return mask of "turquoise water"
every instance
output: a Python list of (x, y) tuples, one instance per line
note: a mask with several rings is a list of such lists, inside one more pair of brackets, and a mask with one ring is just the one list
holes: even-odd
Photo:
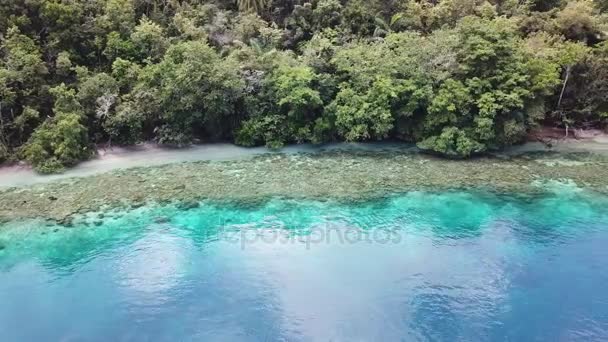
[(175, 205), (142, 207), (126, 212), (92, 213), (81, 218), (70, 228), (35, 222), (6, 223), (0, 230), (0, 337), (2, 341), (173, 341), (184, 340), (217, 341), (395, 341), (404, 340), (457, 341), (608, 340), (608, 198), (560, 185), (551, 194), (531, 197), (459, 192), (413, 192), (362, 203), (345, 204), (328, 201), (301, 201), (277, 199), (250, 205), (207, 203), (188, 209)]

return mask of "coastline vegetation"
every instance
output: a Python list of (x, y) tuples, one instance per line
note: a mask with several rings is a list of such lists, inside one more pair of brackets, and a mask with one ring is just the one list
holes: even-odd
[(237, 0), (0, 0), (0, 161), (27, 160), (40, 172), (56, 172), (92, 156), (96, 144), (130, 144), (147, 141), (179, 146), (208, 141), (232, 141), (245, 146), (266, 145), (275, 149), (289, 143), (396, 139), (417, 143), (421, 149), (452, 158), (467, 157), (522, 142), (530, 129), (545, 123), (562, 127), (604, 128), (608, 119), (608, 3), (604, 0), (535, 0), (529, 1), (429, 0)]

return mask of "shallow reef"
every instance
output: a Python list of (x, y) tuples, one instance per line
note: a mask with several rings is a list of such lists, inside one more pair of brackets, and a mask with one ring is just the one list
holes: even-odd
[(417, 190), (427, 191), (456, 189), (479, 190), (503, 193), (532, 194), (550, 191), (551, 182), (571, 183), (580, 188), (608, 194), (608, 157), (589, 153), (532, 153), (508, 157), (486, 157), (469, 160), (447, 160), (419, 154), (390, 151), (382, 152), (348, 151), (328, 151), (312, 153), (261, 155), (247, 160), (188, 162), (158, 166), (123, 169), (87, 177), (66, 179), (42, 184), (0, 189), (0, 222), (5, 221), (32, 218), (47, 219), (67, 223), (74, 215), (115, 208), (135, 208), (145, 204), (177, 202), (184, 206), (196, 206), (200, 200), (249, 202), (254, 203), (275, 197), (301, 199), (328, 199), (340, 201), (363, 201), (396, 193)]

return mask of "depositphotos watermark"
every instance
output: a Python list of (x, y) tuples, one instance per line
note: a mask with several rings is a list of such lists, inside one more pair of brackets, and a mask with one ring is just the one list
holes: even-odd
[(357, 227), (332, 224), (321, 224), (305, 229), (296, 229), (277, 226), (264, 227), (259, 226), (232, 226), (220, 228), (216, 238), (233, 243), (239, 243), (242, 250), (255, 244), (291, 244), (300, 246), (304, 245), (307, 250), (321, 244), (379, 244), (383, 245), (390, 244), (399, 244), (402, 240), (402, 236), (397, 229), (392, 229), (376, 228), (368, 230)]

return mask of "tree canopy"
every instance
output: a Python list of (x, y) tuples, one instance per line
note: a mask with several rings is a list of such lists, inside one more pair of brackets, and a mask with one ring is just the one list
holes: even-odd
[(148, 140), (178, 146), (207, 141), (232, 141), (245, 146), (265, 145), (275, 148), (291, 143), (396, 139), (415, 143), (424, 150), (453, 158), (468, 157), (524, 141), (528, 132), (539, 125), (604, 128), (608, 122), (608, 2), (600, 0), (536, 0), (527, 2), (472, 0), (273, 0), (222, 1), (218, 0), (0, 0), (0, 161), (28, 160), (41, 172), (55, 172), (90, 157), (98, 144), (132, 144)]

